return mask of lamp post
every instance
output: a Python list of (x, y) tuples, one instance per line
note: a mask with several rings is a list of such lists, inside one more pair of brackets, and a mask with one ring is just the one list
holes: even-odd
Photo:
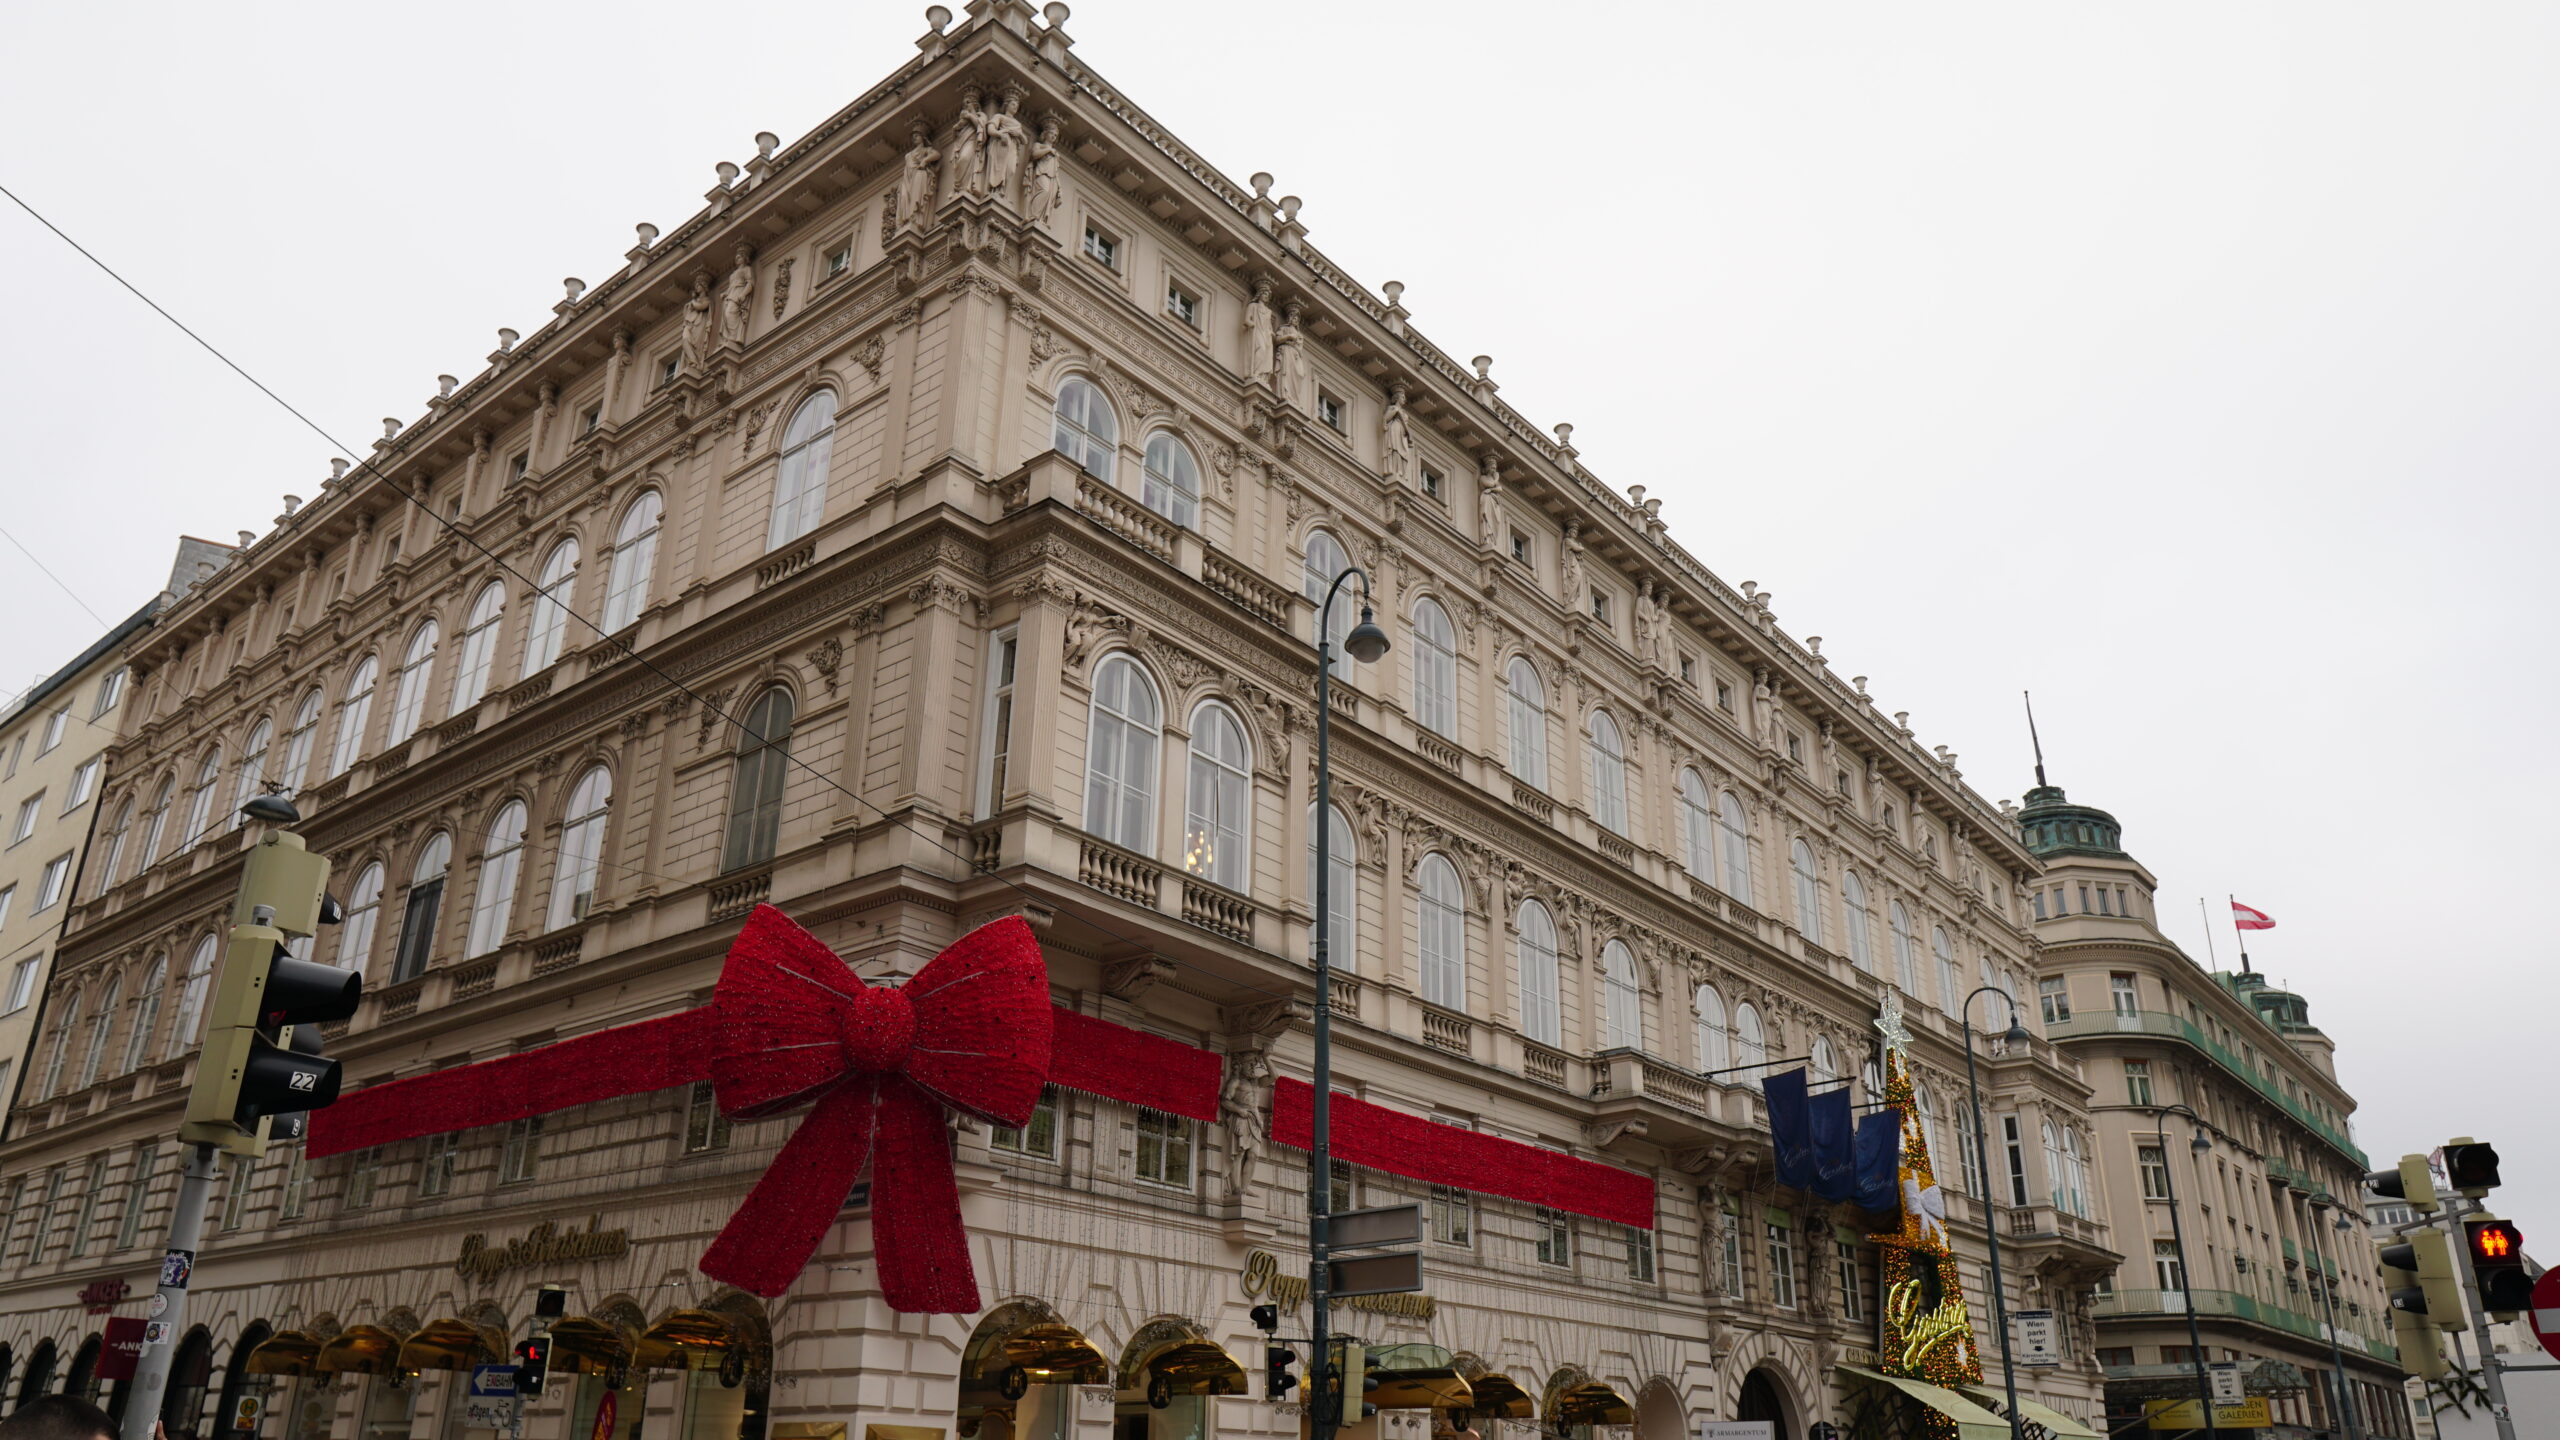
[(2173, 1246), (2176, 1255), (2190, 1341), (2190, 1352), (2205, 1429), (2209, 1434), (2219, 1431), (2208, 1378), (2193, 1294), (2193, 1277), (2184, 1247), (2181, 1213), (2167, 1148), (2166, 1116), (2171, 1113), (2181, 1114), (2199, 1127), (2189, 1144), (2193, 1155), (2200, 1156), (2211, 1151), (2211, 1142), (2202, 1134), (2202, 1119), (2184, 1105), (2152, 1107), (2163, 1151), (2163, 1178), (2172, 1222)]
[(2353, 1408), (2344, 1370), (2342, 1352), (2336, 1332), (2334, 1282), (2327, 1273), (2329, 1269), (2319, 1238), (2323, 1222), (2323, 1212), (2334, 1208), (2338, 1213), (2334, 1224), (2342, 1231), (2351, 1227), (2343, 1208), (2333, 1196), (2323, 1191), (2310, 1197), (2311, 1222), (2306, 1228), (2311, 1238), (2315, 1268), (2320, 1276), (2329, 1346), (2332, 1357), (2332, 1388), (2334, 1412), (2347, 1440), (2357, 1440)]
[(1331, 582), (1317, 616), (1318, 657), (1316, 734), (1317, 760), (1314, 866), (1315, 927), (1312, 954), (1314, 975), (1313, 1088), (1310, 1143), (1308, 1292), (1311, 1315), (1308, 1397), (1311, 1440), (1333, 1440), (1348, 1396), (1334, 1396), (1327, 1391), (1332, 1374), (1329, 1325), (1330, 1117), (1330, 761), (1330, 676), (1333, 660), (1330, 620), (1332, 606), (1347, 580), (1358, 576), (1362, 606), (1360, 623), (1345, 638), (1343, 649), (1358, 661), (1374, 662), (1390, 649), (1387, 634), (1374, 623), (1368, 576), (1357, 567), (1345, 567)]
[(1971, 1107), (1973, 1113), (1976, 1173), (1983, 1177), (1986, 1232), (1990, 1258), (1992, 1296), (2003, 1370), (2003, 1382), (2012, 1440), (2024, 1440), (2023, 1422), (2018, 1407), (2012, 1339), (2005, 1311), (2005, 1283), (2002, 1277), (1997, 1204), (1987, 1153), (1987, 1133), (1976, 1064), (1970, 1015), (1972, 1003), (1987, 992), (2010, 1000), (2011, 1022), (2002, 1039), (2008, 1043), (2028, 1043), (2032, 1038), (2020, 1019), (2014, 1000), (1996, 986), (1981, 986), (1967, 996), (1961, 1009)]

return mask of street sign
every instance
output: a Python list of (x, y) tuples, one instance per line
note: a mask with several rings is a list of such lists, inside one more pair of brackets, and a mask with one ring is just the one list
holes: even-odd
[(94, 1373), (100, 1379), (131, 1381), (136, 1373), (148, 1322), (139, 1317), (110, 1317), (103, 1325), (103, 1345)]
[(515, 1366), (509, 1364), (480, 1364), (473, 1367), (470, 1373), (468, 1394), (475, 1397), (492, 1398), (502, 1397), (513, 1398), (517, 1393)]
[(1699, 1424), (1698, 1440), (1777, 1440), (1774, 1421), (1704, 1421)]
[(242, 1432), (254, 1432), (257, 1428), (262, 1412), (262, 1401), (257, 1394), (245, 1394), (237, 1397), (229, 1429)]
[[(2205, 1423), (2200, 1404), (2194, 1399), (2180, 1400), (2153, 1400), (2145, 1402), (2147, 1425), (2153, 1433), (2203, 1431)], [(2264, 1397), (2253, 1397), (2237, 1404), (2215, 1404), (2214, 1423), (2218, 1430), (2266, 1429), (2273, 1425), (2269, 1401)]]
[(1420, 1244), (1422, 1224), (1418, 1203), (1341, 1212), (1330, 1216), (1328, 1222), (1328, 1246), (1337, 1249)]
[(617, 1392), (609, 1390), (602, 1393), (590, 1440), (612, 1440), (617, 1410)]
[(2546, 1351), (2556, 1359), (2560, 1359), (2560, 1268), (2546, 1271), (2535, 1283), (2531, 1293), (2531, 1309), (2528, 1316), (2533, 1332)]
[(464, 1424), (467, 1428), (509, 1431), (516, 1425), (521, 1405), (515, 1386), (515, 1366), (504, 1364), (482, 1364), (471, 1369), (464, 1405)]
[(2239, 1404), (2246, 1399), (2240, 1365), (2236, 1362), (2213, 1362), (2207, 1366), (2211, 1397), (2218, 1405)]
[(2020, 1367), (2052, 1368), (2061, 1364), (2060, 1332), (2055, 1313), (2049, 1309), (2013, 1312), (2017, 1328), (2015, 1351), (2016, 1362)]
[(1329, 1291), (1337, 1299), (1353, 1296), (1413, 1292), (1423, 1288), (1421, 1256), (1418, 1251), (1405, 1251), (1330, 1261)]

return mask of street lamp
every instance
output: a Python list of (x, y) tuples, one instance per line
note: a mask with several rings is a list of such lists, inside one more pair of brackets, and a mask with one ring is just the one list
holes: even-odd
[(2019, 1015), (2014, 999), (1998, 987), (1985, 985), (1968, 995), (1961, 1009), (1974, 1133), (1976, 1173), (1982, 1177), (1996, 1330), (2001, 1350), (2004, 1389), (2012, 1440), (2024, 1440), (2023, 1421), (2018, 1408), (2012, 1339), (2005, 1311), (2005, 1290), (2000, 1255), (1998, 1211), (1987, 1153), (1987, 1132), (1976, 1065), (1970, 1012), (1973, 1001), (1985, 994), (1997, 994), (2010, 1001), (2011, 1023), (2002, 1038), (2006, 1044), (2026, 1044), (2032, 1040)]
[(1345, 638), (1343, 648), (1355, 660), (1374, 663), (1390, 649), (1388, 635), (1373, 622), (1369, 579), (1359, 567), (1345, 567), (1332, 581), (1318, 610), (1317, 755), (1314, 873), (1315, 934), (1312, 950), (1314, 975), (1313, 1088), (1310, 1147), (1308, 1292), (1311, 1312), (1311, 1351), (1308, 1373), (1311, 1440), (1333, 1440), (1347, 1396), (1330, 1396), (1329, 1269), (1330, 1171), (1330, 819), (1330, 678), (1333, 661), (1330, 611), (1345, 582), (1357, 576), (1362, 604), (1360, 623)]
[(2306, 1228), (2311, 1238), (2315, 1267), (2320, 1280), (2332, 1360), (2332, 1388), (2334, 1411), (2347, 1440), (2358, 1440), (2350, 1401), (2340, 1345), (2336, 1332), (2334, 1282), (2328, 1275), (2329, 1268), (2319, 1240), (2324, 1211), (2337, 1210), (2334, 1226), (2342, 1232), (2351, 1228), (2343, 1207), (2333, 1195), (2323, 1191), (2310, 1196), (2308, 1203), (2313, 1213), (2311, 1222)]
[(2181, 1214), (2174, 1181), (2174, 1170), (2167, 1153), (2166, 1115), (2174, 1113), (2183, 1115), (2199, 1127), (2189, 1143), (2192, 1155), (2199, 1158), (2213, 1149), (2203, 1132), (2201, 1117), (2184, 1105), (2151, 1106), (2163, 1151), (2163, 1177), (2172, 1220), (2173, 1245), (2177, 1259), (2190, 1343), (2190, 1353), (2206, 1432), (2215, 1433), (2218, 1429), (2194, 1300), (2193, 1277), (2184, 1247)]

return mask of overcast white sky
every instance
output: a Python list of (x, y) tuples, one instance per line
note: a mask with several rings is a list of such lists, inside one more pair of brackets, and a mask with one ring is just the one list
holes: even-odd
[[(1233, 177), (1272, 170), (1322, 248), (1370, 285), (1399, 278), (1418, 326), (1454, 355), (1493, 354), (1505, 397), (1543, 425), (1564, 419), (1601, 477), (1661, 494), (1676, 536), (1728, 579), (1772, 587), (1783, 626), (1811, 635), (1995, 798), (2031, 783), (2017, 692), (2034, 688), (2054, 779), (2122, 818), (2178, 942), (2203, 954), (2196, 898), (2234, 891), (2281, 921), (2255, 948), (2262, 969), (2306, 993), (2363, 1105), (2357, 1133), (2378, 1162), (2464, 1132), (2502, 1142), (2507, 1206), (2540, 1252), (2560, 1256), (2560, 1127), (2550, 1123), (2553, 950), (2543, 905), (2554, 869), (2552, 474), (2560, 358), (2560, 8), (2525, 3), (1440, 5), (1301, 0), (1284, 7), (1081, 0), (1069, 25), (1084, 59)], [(602, 4), (16, 6), (0, 114), (0, 179), (353, 445), (418, 415), (439, 371), (473, 374), (502, 326), (536, 329), (569, 275), (607, 276), (644, 219), (671, 228), (763, 128), (793, 140), (911, 54), (922, 5), (767, 3), (751, 12), (633, 0)], [(159, 586), (179, 531), (226, 539), (316, 490), (331, 451), (12, 209), (0, 208), (4, 525), (112, 620)], [(0, 694), (74, 654), (100, 626), (0, 543)]]

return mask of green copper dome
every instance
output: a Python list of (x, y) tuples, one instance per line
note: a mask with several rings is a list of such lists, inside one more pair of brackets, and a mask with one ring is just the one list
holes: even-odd
[(2060, 786), (2040, 785), (2028, 791), (2019, 819), (2028, 848), (2040, 858), (2070, 854), (2126, 858), (2120, 847), (2121, 827), (2110, 813), (2091, 807), (2068, 803)]

